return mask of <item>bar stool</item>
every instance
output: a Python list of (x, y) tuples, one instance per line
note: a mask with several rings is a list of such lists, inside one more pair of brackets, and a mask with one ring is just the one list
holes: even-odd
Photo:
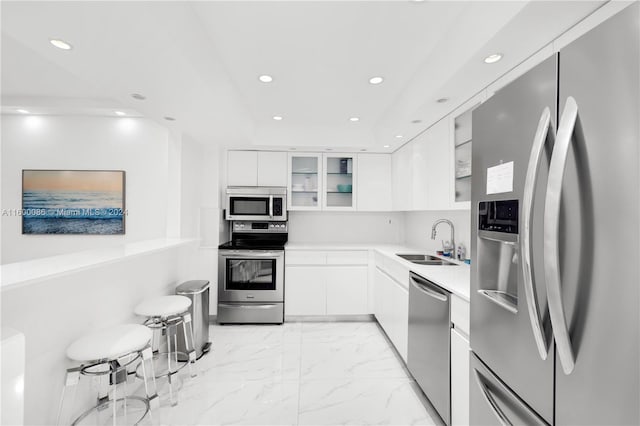
[[(66, 354), (69, 359), (80, 363), (80, 366), (66, 370), (66, 376), (59, 408), (57, 423), (61, 424), (63, 414), (65, 397), (67, 391), (73, 390), (73, 395), (75, 400), (75, 391), (81, 375), (95, 377), (108, 375), (110, 391), (102, 398), (99, 393), (97, 405), (85, 411), (70, 423), (75, 426), (81, 422), (93, 412), (101, 412), (112, 406), (111, 414), (115, 426), (120, 402), (126, 419), (128, 405), (142, 404), (142, 415), (135, 423), (140, 422), (151, 409), (159, 407), (159, 400), (156, 390), (155, 376), (153, 370), (151, 345), (152, 333), (147, 327), (137, 324), (124, 324), (88, 334), (73, 342), (67, 349)], [(129, 375), (127, 369), (132, 366), (140, 360), (141, 375), (144, 385), (146, 398), (124, 394), (121, 398), (117, 398), (116, 391), (118, 383), (126, 383)]]
[[(188, 297), (177, 295), (168, 295), (146, 300), (135, 307), (134, 311), (136, 315), (147, 317), (144, 324), (152, 330), (161, 332), (166, 338), (167, 349), (165, 353), (159, 351), (160, 342), (154, 346), (156, 332), (152, 341), (153, 356), (156, 374), (155, 378), (167, 377), (169, 389), (169, 396), (172, 407), (178, 403), (174, 400), (173, 391), (173, 376), (179, 372), (184, 366), (188, 365), (190, 376), (195, 377), (195, 370), (192, 366), (196, 359), (196, 352), (194, 348), (194, 339), (191, 318), (189, 311), (192, 302)], [(177, 343), (177, 327), (181, 325), (185, 343), (185, 352), (179, 351)], [(178, 358), (187, 359), (187, 363), (181, 362)]]

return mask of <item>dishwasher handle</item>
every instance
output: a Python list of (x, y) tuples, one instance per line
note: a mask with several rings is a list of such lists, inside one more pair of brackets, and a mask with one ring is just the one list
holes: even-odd
[(427, 280), (413, 273), (410, 273), (410, 282), (413, 287), (425, 294), (440, 301), (444, 302), (448, 302), (448, 293), (441, 291), (439, 287), (433, 284)]

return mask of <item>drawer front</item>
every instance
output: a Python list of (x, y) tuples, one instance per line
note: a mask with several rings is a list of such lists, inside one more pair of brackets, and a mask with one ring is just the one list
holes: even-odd
[(386, 270), (385, 263), (386, 256), (376, 251), (374, 253), (374, 262), (376, 267), (382, 270)]
[(393, 279), (399, 283), (399, 285), (408, 290), (409, 284), (409, 268), (394, 260), (387, 258), (386, 263), (386, 271)]
[(326, 264), (327, 260), (326, 252), (321, 251), (305, 250), (298, 251), (286, 251), (285, 258), (285, 265), (315, 265)]
[(470, 303), (466, 301), (455, 295), (452, 295), (451, 300), (451, 320), (455, 326), (455, 329), (468, 337), (469, 336), (470, 322)]
[(363, 250), (361, 251), (330, 251), (326, 253), (327, 264), (334, 265), (368, 265), (368, 251)]

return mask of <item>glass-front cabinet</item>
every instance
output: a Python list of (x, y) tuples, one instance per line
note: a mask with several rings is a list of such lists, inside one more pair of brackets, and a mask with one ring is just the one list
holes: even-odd
[(316, 154), (299, 153), (293, 154), (289, 153), (289, 159), (288, 188), (289, 192), (288, 201), (288, 206), (289, 210), (320, 210), (322, 206), (321, 198), (323, 178), (322, 177), (322, 154)]
[(288, 210), (340, 210), (345, 211), (356, 209), (356, 170), (357, 156), (353, 154), (289, 153), (288, 200)]
[(326, 210), (355, 210), (356, 203), (355, 190), (356, 192), (355, 172), (356, 168), (357, 156), (353, 154), (324, 154), (324, 187), (323, 208)]

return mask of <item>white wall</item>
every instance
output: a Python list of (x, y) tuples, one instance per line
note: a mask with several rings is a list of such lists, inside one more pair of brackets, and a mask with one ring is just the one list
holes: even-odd
[[(195, 256), (196, 249), (195, 244), (153, 252), (70, 273), (2, 292), (2, 324), (20, 331), (25, 335), (26, 347), (26, 359), (24, 397), (24, 424), (54, 425), (66, 369), (77, 365), (65, 357), (66, 349), (70, 343), (84, 334), (112, 325), (132, 322), (140, 323), (142, 319), (133, 314), (134, 307), (146, 298), (173, 293), (176, 285), (192, 277), (189, 271), (189, 263)], [(90, 406), (96, 394), (79, 392), (75, 404), (76, 414)]]
[(470, 210), (454, 210), (452, 211), (425, 211), (405, 212), (403, 217), (405, 241), (407, 245), (418, 248), (423, 248), (429, 251), (442, 250), (442, 240), (450, 240), (450, 234), (449, 226), (442, 224), (438, 225), (437, 230), (437, 236), (435, 240), (431, 240), (431, 231), (433, 223), (437, 220), (443, 218), (450, 220), (454, 223), (456, 245), (461, 243), (465, 246), (467, 259), (470, 257)]
[(381, 243), (395, 244), (403, 242), (402, 212), (316, 212), (292, 211), (289, 215), (289, 242), (339, 243)]
[(2, 216), (2, 256), (0, 263), (7, 263), (155, 238), (161, 238), (167, 235), (168, 186), (169, 178), (168, 158), (169, 140), (167, 129), (147, 119), (131, 118), (2, 115), (2, 209), (21, 209), (22, 169), (109, 169), (126, 171), (126, 234), (111, 236), (65, 235), (21, 235), (21, 218), (17, 216)]

